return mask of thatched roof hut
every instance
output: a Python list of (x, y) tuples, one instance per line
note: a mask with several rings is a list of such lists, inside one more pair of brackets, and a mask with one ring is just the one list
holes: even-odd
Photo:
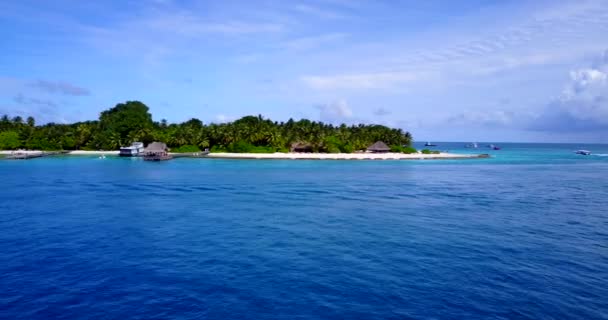
[(313, 148), (310, 144), (302, 142), (296, 142), (291, 145), (290, 151), (293, 152), (302, 152), (309, 153), (313, 152)]
[(168, 160), (173, 157), (168, 153), (169, 149), (165, 143), (159, 142), (153, 142), (146, 147), (144, 151), (144, 160), (151, 161), (155, 161)]
[(390, 147), (383, 142), (382, 141), (378, 141), (376, 142), (367, 148), (367, 151), (377, 153), (383, 153), (388, 152), (390, 151)]
[(161, 142), (152, 142), (145, 148), (144, 152), (149, 153), (163, 152), (167, 152), (168, 150), (168, 148), (166, 144)]

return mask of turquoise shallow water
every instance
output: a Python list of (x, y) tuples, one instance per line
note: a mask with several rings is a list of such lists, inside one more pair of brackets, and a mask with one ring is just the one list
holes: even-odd
[[(608, 319), (608, 213), (608, 145), (500, 144), (501, 151), (477, 150), (494, 154), (492, 159), (430, 161), (307, 161), (182, 159), (153, 164), (136, 159), (81, 157), (64, 157), (17, 161), (0, 161), (0, 174), (3, 183), (0, 195), (0, 297), (0, 318), (59, 319), (410, 319)], [(460, 145), (443, 143), (436, 149), (470, 153)], [(577, 149), (590, 149), (595, 155), (582, 157), (571, 152)]]

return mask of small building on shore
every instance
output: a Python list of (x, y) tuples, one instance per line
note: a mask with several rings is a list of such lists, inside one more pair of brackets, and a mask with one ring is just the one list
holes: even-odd
[(144, 153), (144, 160), (151, 161), (155, 161), (168, 160), (173, 158), (169, 153), (169, 149), (165, 143), (159, 142), (152, 142), (145, 148)]
[(292, 143), (290, 150), (291, 152), (304, 153), (311, 153), (313, 152), (313, 148), (310, 144), (302, 142)]
[(367, 148), (368, 153), (369, 152), (376, 153), (386, 153), (390, 151), (390, 147), (383, 142), (382, 141), (378, 141), (376, 142)]

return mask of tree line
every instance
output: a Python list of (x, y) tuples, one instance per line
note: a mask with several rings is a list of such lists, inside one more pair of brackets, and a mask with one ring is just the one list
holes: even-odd
[(397, 152), (411, 146), (412, 138), (411, 134), (402, 130), (379, 125), (334, 125), (305, 119), (282, 122), (271, 121), (260, 116), (246, 116), (230, 123), (206, 124), (196, 118), (177, 124), (169, 124), (165, 119), (155, 123), (146, 105), (138, 101), (127, 101), (100, 113), (99, 120), (64, 124), (50, 123), (37, 126), (34, 117), (23, 118), (18, 116), (12, 118), (7, 115), (0, 117), (0, 149), (5, 150), (25, 149), (42, 150), (115, 150), (138, 140), (146, 144), (155, 141), (165, 142), (174, 151), (192, 152), (208, 148), (212, 151), (243, 152), (288, 152), (294, 144), (306, 145), (313, 152), (349, 153), (366, 148), (376, 141), (383, 141)]

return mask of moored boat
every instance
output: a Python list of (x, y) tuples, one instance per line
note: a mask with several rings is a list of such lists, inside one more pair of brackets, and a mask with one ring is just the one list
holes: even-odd
[(493, 150), (500, 150), (501, 148), (492, 144), (488, 145), (488, 149), (489, 148)]
[(585, 150), (578, 150), (574, 152), (577, 154), (584, 155), (591, 155), (591, 151)]
[(474, 149), (478, 148), (478, 147), (477, 143), (469, 143), (471, 144), (467, 144), (466, 143), (465, 148), (476, 148)]
[(145, 149), (143, 143), (141, 142), (133, 142), (130, 146), (126, 147), (121, 147), (120, 149), (119, 156), (124, 157), (130, 157), (139, 156), (143, 154)]
[(424, 146), (428, 146), (426, 147), (432, 146), (430, 147), (438, 146), (435, 144), (430, 143), (432, 142), (426, 142)]

